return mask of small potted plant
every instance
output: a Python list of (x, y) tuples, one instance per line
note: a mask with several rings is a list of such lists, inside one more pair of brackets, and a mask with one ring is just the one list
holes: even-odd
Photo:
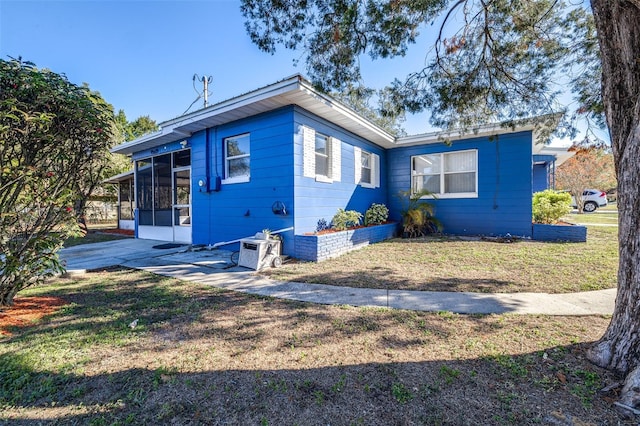
[(272, 232), (270, 229), (266, 228), (260, 232), (256, 233), (254, 237), (257, 239), (266, 240), (268, 240), (272, 238)]

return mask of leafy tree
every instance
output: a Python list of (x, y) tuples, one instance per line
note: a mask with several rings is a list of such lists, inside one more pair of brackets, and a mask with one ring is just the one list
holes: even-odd
[(110, 106), (96, 93), (83, 86), (77, 86), (69, 82), (66, 77), (19, 60), (0, 61), (0, 306), (9, 305), (18, 291), (40, 282), (45, 278), (64, 269), (57, 256), (57, 251), (67, 237), (78, 232), (77, 218), (74, 208), (80, 199), (90, 192), (105, 165), (105, 152), (113, 142), (113, 112)]
[[(404, 111), (392, 108), (391, 92), (388, 88), (377, 91), (360, 85), (357, 86), (349, 85), (341, 91), (331, 93), (332, 97), (344, 103), (377, 125), (393, 135), (402, 136), (406, 134), (401, 124), (407, 119)], [(374, 101), (378, 101), (378, 107), (371, 106)]]
[(121, 139), (117, 142), (119, 143), (127, 141), (131, 141), (144, 135), (158, 130), (159, 128), (156, 122), (148, 116), (141, 116), (132, 121), (128, 121), (125, 113), (121, 108), (116, 115), (116, 121)]
[(596, 188), (604, 190), (612, 189), (616, 187), (615, 173), (612, 154), (605, 148), (592, 145), (585, 146), (577, 144), (571, 147), (570, 150), (574, 151), (575, 155), (561, 165), (556, 172), (556, 183), (558, 188), (569, 191), (576, 201), (579, 214), (583, 212), (584, 204), (582, 197), (583, 190), (587, 188)]
[[(156, 122), (148, 116), (141, 116), (132, 121), (128, 121), (124, 110), (120, 109), (115, 116), (116, 128), (117, 135), (114, 145), (130, 141), (152, 132), (157, 131), (159, 127)], [(131, 170), (131, 159), (125, 155), (108, 152), (107, 155), (109, 159), (107, 167), (101, 177), (102, 180)], [(105, 192), (110, 195), (115, 195), (115, 189), (111, 184), (104, 188)]]
[(322, 90), (339, 90), (361, 79), (359, 57), (366, 54), (375, 59), (403, 56), (416, 41), (420, 31), (437, 20), (437, 39), (426, 66), (391, 84), (396, 108), (411, 111), (430, 109), (432, 123), (443, 128), (464, 127), (488, 121), (512, 121), (542, 115), (562, 107), (559, 95), (565, 87), (571, 87), (578, 103), (568, 116), (583, 116), (608, 126), (618, 183), (619, 249), (618, 295), (611, 323), (604, 335), (589, 351), (588, 356), (596, 364), (627, 375), (621, 395), (621, 405), (640, 407), (640, 287), (640, 207), (640, 74), (640, 0), (591, 0), (589, 4), (552, 0), (244, 0), (241, 7), (250, 37), (260, 49), (274, 54), (278, 45), (291, 49), (304, 49), (306, 65), (312, 81)]

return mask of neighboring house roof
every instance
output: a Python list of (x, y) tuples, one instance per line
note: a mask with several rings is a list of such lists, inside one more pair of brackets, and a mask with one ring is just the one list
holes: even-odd
[(130, 169), (130, 171), (125, 172), (111, 177), (102, 181), (104, 183), (116, 184), (125, 181), (132, 179), (133, 179), (134, 175), (134, 171)]
[(281, 81), (165, 122), (160, 124), (161, 130), (122, 144), (115, 147), (110, 151), (121, 154), (130, 154), (188, 137), (201, 130), (241, 119), (289, 105), (296, 105), (330, 121), (355, 134), (383, 147), (388, 148), (393, 146), (394, 136), (346, 106), (332, 98), (315, 90), (309, 82), (298, 74)]
[(350, 108), (329, 96), (314, 89), (311, 83), (298, 74), (275, 83), (159, 124), (160, 130), (114, 147), (111, 152), (128, 155), (189, 137), (199, 131), (224, 124), (289, 105), (296, 105), (384, 148), (390, 148), (453, 141), (465, 138), (498, 135), (530, 130), (534, 132), (533, 153), (538, 155), (545, 147), (543, 138), (538, 137), (540, 132), (547, 134), (549, 129), (555, 129), (562, 114), (554, 114), (530, 120), (522, 120), (516, 124), (499, 123), (479, 126), (464, 132), (460, 131), (441, 131), (397, 138)]
[(543, 146), (538, 150), (533, 153), (539, 155), (548, 155), (555, 156), (555, 166), (558, 167), (570, 158), (575, 155), (575, 151), (569, 151), (567, 147), (561, 147)]

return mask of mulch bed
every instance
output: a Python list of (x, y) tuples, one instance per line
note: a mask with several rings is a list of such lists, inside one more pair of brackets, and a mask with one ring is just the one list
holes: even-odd
[(33, 297), (18, 297), (14, 299), (14, 303), (11, 307), (0, 308), (0, 336), (11, 336), (10, 328), (15, 327), (25, 327), (47, 315), (54, 313), (62, 306), (68, 304), (63, 298), (47, 296), (35, 296)]
[(129, 236), (134, 236), (134, 232), (133, 230), (119, 229), (104, 229), (97, 232), (108, 234), (124, 235)]

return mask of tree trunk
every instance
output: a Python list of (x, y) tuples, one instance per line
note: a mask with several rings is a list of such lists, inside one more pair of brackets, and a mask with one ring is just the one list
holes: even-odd
[(12, 306), (13, 300), (18, 291), (19, 287), (15, 286), (9, 285), (10, 283), (0, 280), (0, 307)]
[(626, 383), (621, 396), (621, 403), (636, 408), (640, 407), (640, 387), (634, 384), (640, 382), (640, 344), (640, 104), (640, 0), (590, 0), (597, 29), (603, 70), (602, 91), (606, 118), (610, 133), (618, 184), (619, 238), (619, 256), (618, 289), (614, 313), (610, 324), (604, 335), (590, 350), (589, 359), (597, 365), (613, 370), (626, 376)]

